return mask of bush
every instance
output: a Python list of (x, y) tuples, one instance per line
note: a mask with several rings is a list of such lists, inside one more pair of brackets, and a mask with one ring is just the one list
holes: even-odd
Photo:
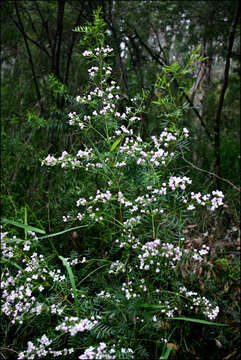
[[(173, 81), (177, 76), (186, 87), (186, 75), (190, 76), (192, 62), (202, 60), (195, 50), (189, 57), (186, 68), (182, 69), (178, 64), (164, 68), (157, 85), (167, 95), (155, 103), (162, 109), (163, 121), (160, 135), (143, 140), (140, 114), (145, 111), (145, 92), (133, 99), (131, 104), (122, 113), (119, 109), (121, 98), (119, 88), (113, 78), (108, 60), (114, 51), (105, 42), (105, 31), (100, 11), (96, 11), (93, 24), (75, 30), (82, 32), (85, 43), (95, 44), (83, 54), (91, 65), (86, 95), (77, 96), (74, 107), (69, 114), (69, 125), (77, 128), (80, 133), (81, 148), (74, 156), (65, 151), (58, 157), (48, 155), (41, 163), (46, 166), (61, 166), (64, 170), (70, 168), (80, 172), (82, 179), (76, 191), (76, 209), (62, 217), (67, 229), (60, 234), (36, 236), (40, 229), (32, 229), (25, 223), (25, 239), (3, 233), (3, 266), (2, 283), (4, 346), (2, 352), (16, 354), (18, 359), (65, 357), (69, 359), (166, 359), (177, 354), (187, 359), (195, 353), (187, 345), (189, 336), (196, 342), (205, 326), (216, 329), (224, 325), (214, 322), (219, 314), (219, 299), (209, 289), (205, 289), (199, 281), (201, 272), (209, 270), (209, 247), (203, 244), (188, 248), (185, 244), (185, 221), (193, 216), (200, 207), (206, 207), (211, 213), (223, 204), (223, 193), (217, 190), (209, 194), (195, 193), (191, 191), (192, 180), (185, 174), (175, 175), (173, 164), (187, 147), (189, 134), (187, 128), (178, 128), (178, 120), (184, 115), (185, 107), (178, 92), (175, 97), (170, 90)], [(72, 231), (73, 242), (79, 240), (75, 247), (70, 246), (67, 257), (57, 239)], [(51, 247), (45, 245), (48, 240)]]

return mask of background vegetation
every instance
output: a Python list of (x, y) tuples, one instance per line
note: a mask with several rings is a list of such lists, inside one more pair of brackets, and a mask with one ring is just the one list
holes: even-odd
[[(76, 191), (83, 187), (83, 174), (79, 171), (41, 167), (41, 160), (49, 154), (59, 157), (63, 150), (76, 153), (84, 141), (68, 124), (68, 114), (73, 106), (73, 97), (83, 93), (89, 80), (86, 61), (81, 55), (86, 49), (83, 33), (71, 31), (78, 26), (84, 26), (87, 21), (93, 21), (93, 11), (101, 5), (107, 32), (107, 43), (114, 48), (114, 55), (108, 60), (113, 70), (113, 77), (119, 80), (121, 95), (120, 112), (130, 105), (132, 99), (144, 89), (146, 93), (145, 106), (141, 114), (141, 134), (144, 140), (153, 135), (158, 135), (163, 127), (163, 113), (170, 111), (169, 105), (160, 101), (164, 94), (163, 89), (158, 85), (157, 74), (163, 74), (163, 67), (177, 62), (183, 67), (188, 55), (199, 46), (199, 52), (203, 59), (184, 80), (178, 76), (172, 84), (172, 93), (179, 96), (179, 106), (185, 106), (185, 117), (178, 117), (178, 125), (189, 129), (192, 140), (188, 151), (173, 164), (171, 170), (187, 173), (193, 180), (195, 190), (202, 189), (209, 192), (218, 188), (225, 193), (225, 206), (212, 216), (204, 209), (184, 222), (187, 248), (203, 243), (211, 247), (212, 278), (216, 280), (211, 284), (207, 274), (199, 277), (200, 284), (223, 297), (222, 321), (229, 324), (228, 329), (194, 330), (192, 345), (186, 352), (187, 358), (206, 359), (211, 345), (214, 353), (213, 359), (238, 358), (238, 323), (239, 265), (240, 236), (239, 229), (240, 157), (240, 6), (238, 1), (85, 1), (60, 0), (56, 1), (6, 1), (1, 4), (1, 41), (2, 45), (1, 68), (2, 83), (1, 90), (1, 142), (2, 164), (1, 200), (2, 212), (9, 220), (23, 222), (27, 210), (29, 223), (52, 234), (65, 230), (67, 226), (62, 220), (62, 216), (72, 211), (76, 201)], [(83, 251), (83, 234), (79, 231), (75, 233), (71, 232), (59, 236), (60, 250), (68, 255), (72, 250)], [(201, 333), (205, 346), (202, 351), (196, 348)], [(87, 230), (84, 243), (88, 244), (89, 235)], [(8, 348), (11, 338), (3, 345)]]

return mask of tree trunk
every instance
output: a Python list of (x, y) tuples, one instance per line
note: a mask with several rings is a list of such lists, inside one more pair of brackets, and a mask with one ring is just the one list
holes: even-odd
[[(229, 76), (230, 60), (232, 53), (232, 49), (234, 41), (236, 28), (240, 14), (240, 4), (239, 2), (236, 13), (234, 15), (234, 19), (230, 29), (230, 32), (228, 42), (228, 48), (227, 52), (225, 68), (224, 73), (224, 80), (219, 100), (217, 113), (216, 116), (214, 127), (214, 138), (215, 144), (214, 142), (215, 154), (215, 171), (216, 175), (220, 177), (221, 175), (220, 151), (220, 135), (221, 119), (221, 115), (224, 102), (224, 99), (225, 93), (227, 89)], [(216, 184), (219, 189), (220, 187), (220, 180), (217, 178)]]

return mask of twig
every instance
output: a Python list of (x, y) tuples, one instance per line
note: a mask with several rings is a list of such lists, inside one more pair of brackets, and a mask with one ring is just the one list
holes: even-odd
[(7, 347), (2, 346), (1, 349), (8, 351), (13, 352), (17, 354), (18, 354), (18, 352), (14, 350)]
[(43, 111), (43, 108), (41, 100), (41, 95), (37, 78), (35, 71), (34, 65), (31, 52), (29, 47), (27, 39), (27, 35), (24, 29), (19, 10), (17, 1), (15, 0), (14, 4), (18, 20), (19, 26), (18, 28), (21, 33), (22, 33), (25, 45), (27, 51), (31, 69), (36, 90), (37, 96), (39, 102), (41, 113), (42, 115)]
[(236, 190), (239, 192), (241, 192), (241, 189), (235, 185), (230, 181), (227, 179), (223, 178), (219, 176), (214, 173), (208, 171), (200, 168), (190, 162), (184, 158), (184, 157), (183, 153), (182, 156), (183, 160), (194, 168), (200, 171), (208, 174), (217, 178), (222, 181), (226, 182), (230, 185)]

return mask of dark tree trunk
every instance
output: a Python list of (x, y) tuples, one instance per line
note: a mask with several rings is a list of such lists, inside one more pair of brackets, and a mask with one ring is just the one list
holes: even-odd
[[(221, 119), (221, 115), (224, 102), (224, 99), (225, 93), (227, 89), (229, 76), (230, 60), (230, 59), (232, 55), (232, 49), (234, 41), (235, 36), (235, 32), (239, 17), (240, 17), (240, 3), (239, 3), (235, 14), (234, 15), (234, 19), (230, 29), (230, 32), (228, 41), (228, 45), (224, 75), (224, 80), (219, 100), (217, 113), (216, 116), (214, 127), (214, 138), (215, 142), (214, 146), (215, 150), (215, 171), (216, 175), (220, 177), (221, 175), (220, 151), (220, 135)], [(220, 180), (217, 178), (216, 184), (219, 189), (220, 187)]]

